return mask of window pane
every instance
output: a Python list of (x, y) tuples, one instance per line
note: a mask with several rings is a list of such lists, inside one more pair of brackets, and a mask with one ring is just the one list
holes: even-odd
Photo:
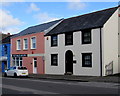
[(88, 30), (83, 30), (82, 33), (82, 44), (90, 44), (91, 42), (91, 30), (90, 29)]
[(58, 56), (57, 54), (52, 54), (51, 57), (51, 65), (55, 66), (59, 65), (56, 63), (58, 63), (57, 59), (58, 59), (57, 55)]
[(57, 46), (57, 35), (53, 36), (51, 36), (51, 46)]
[(37, 58), (34, 58), (34, 60), (37, 60)]
[(31, 37), (32, 43), (32, 48), (36, 48), (36, 38), (34, 36), (32, 39)]
[(19, 58), (16, 58), (16, 66), (19, 66)]
[(13, 66), (15, 66), (15, 58), (13, 56)]
[(37, 67), (37, 61), (34, 61), (34, 67)]
[(20, 61), (20, 66), (22, 66), (22, 61)]
[(65, 45), (73, 45), (73, 33), (69, 33), (71, 34), (65, 34)]
[(22, 60), (22, 57), (19, 59)]
[(24, 49), (27, 49), (28, 47), (28, 39), (24, 39)]
[(36, 43), (33, 43), (33, 48), (36, 48)]
[(82, 56), (82, 67), (92, 67), (92, 54), (90, 53), (83, 53)]
[(19, 40), (17, 40), (17, 49), (20, 50), (21, 48), (21, 41)]

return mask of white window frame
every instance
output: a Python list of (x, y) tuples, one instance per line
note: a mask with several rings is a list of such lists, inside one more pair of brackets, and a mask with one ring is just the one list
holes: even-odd
[[(22, 50), (21, 49), (21, 39), (18, 39), (16, 42), (16, 50)], [(18, 47), (18, 41), (20, 41), (20, 49)]]
[[(16, 62), (16, 57), (13, 57), (12, 56), (12, 64), (14, 61), (14, 65), (12, 66), (16, 66)], [(13, 58), (14, 58), (15, 58), (14, 60)]]
[[(37, 40), (36, 36), (32, 36), (34, 37), (31, 37), (31, 49), (35, 49), (37, 48)], [(35, 38), (36, 42), (35, 41), (36, 45), (35, 48), (33, 48), (33, 45), (32, 38)]]
[[(23, 65), (23, 58), (22, 57), (19, 57), (19, 65), (20, 67), (20, 62), (22, 61), (22, 67)], [(22, 58), (22, 59), (21, 61), (20, 58)]]
[[(28, 38), (24, 38), (23, 41), (23, 50), (28, 50), (28, 46), (29, 42), (28, 43)], [(27, 48), (25, 48), (25, 40), (27, 40)]]
[[(19, 58), (18, 62), (19, 61), (18, 67), (19, 65), (20, 67), (20, 61), (22, 61), (22, 67), (23, 65), (23, 58), (21, 57), (14, 57), (15, 59), (15, 61), (12, 57), (12, 60), (14, 60), (15, 63), (14, 66), (17, 66), (17, 59), (15, 58)], [(22, 60), (19, 59), (22, 58)], [(13, 62), (14, 61), (12, 61), (12, 62)]]

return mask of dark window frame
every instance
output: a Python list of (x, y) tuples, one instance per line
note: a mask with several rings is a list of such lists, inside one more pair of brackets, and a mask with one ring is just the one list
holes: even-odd
[[(85, 29), (87, 30), (82, 30), (81, 39), (82, 37), (82, 44), (91, 44), (92, 42), (92, 34), (91, 29)], [(91, 37), (89, 39), (91, 40), (87, 42), (85, 42), (85, 37), (83, 36), (87, 33), (90, 33), (90, 36), (87, 37)]]
[[(58, 46), (58, 35), (52, 35), (51, 38), (51, 47), (53, 47)], [(57, 38), (56, 41), (54, 41), (54, 39), (52, 38), (56, 37)], [(57, 42), (55, 46), (53, 42), (56, 42)]]
[[(58, 66), (58, 54), (51, 54), (51, 66)], [(54, 62), (53, 59), (54, 56), (56, 56), (56, 64), (52, 63)]]
[[(66, 47), (68, 45), (73, 45), (73, 32), (69, 33), (65, 33), (65, 43)], [(71, 42), (70, 44), (68, 41), (69, 39), (68, 38), (69, 35), (72, 35)]]
[[(82, 53), (82, 67), (92, 67), (92, 53)], [(85, 56), (90, 56), (90, 60), (86, 60), (90, 62), (90, 65), (86, 65), (85, 62)]]

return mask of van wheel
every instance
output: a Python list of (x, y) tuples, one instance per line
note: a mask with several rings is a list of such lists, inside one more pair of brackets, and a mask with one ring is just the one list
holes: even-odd
[(7, 77), (7, 73), (4, 73), (4, 77)]
[(18, 74), (14, 73), (14, 77), (17, 77), (17, 75)]

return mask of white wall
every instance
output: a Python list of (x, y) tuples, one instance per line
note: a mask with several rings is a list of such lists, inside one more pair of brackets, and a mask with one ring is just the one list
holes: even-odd
[[(73, 75), (84, 75), (88, 76), (86, 75), (95, 76), (100, 76), (100, 30), (99, 28), (97, 29), (93, 29), (92, 32), (92, 44), (88, 44), (82, 45), (81, 42), (81, 32), (74, 32), (73, 35), (73, 45), (67, 46), (65, 46), (65, 34), (59, 34), (58, 37), (58, 47), (51, 47), (51, 37), (49, 36), (45, 37), (45, 73), (48, 74), (64, 74), (65, 72), (65, 54), (67, 50), (71, 50), (75, 56), (73, 57), (75, 61), (76, 59), (77, 61), (77, 63), (75, 64), (73, 64)], [(82, 57), (81, 53), (89, 53), (87, 52), (92, 52), (92, 68), (86, 67), (82, 67)], [(55, 54), (53, 53), (58, 53), (58, 66), (51, 66), (51, 54)], [(48, 37), (48, 41), (47, 39)]]
[(103, 67), (104, 71), (103, 69), (103, 75), (105, 75), (105, 66), (108, 65), (112, 60), (113, 62), (113, 73), (115, 73), (113, 74), (118, 73), (118, 9), (109, 19), (104, 25), (102, 34), (103, 48), (103, 65), (104, 63)]

